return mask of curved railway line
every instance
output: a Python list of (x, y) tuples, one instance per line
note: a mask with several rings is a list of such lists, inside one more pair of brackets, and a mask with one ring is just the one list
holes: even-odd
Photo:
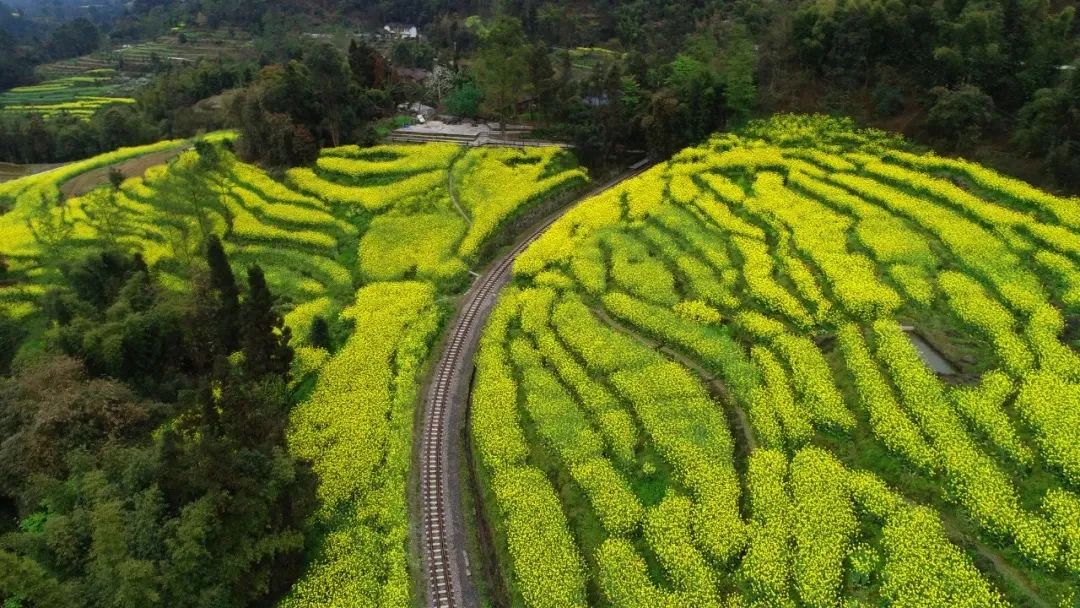
[(509, 282), (513, 260), (566, 211), (581, 201), (604, 191), (648, 169), (650, 164), (638, 163), (612, 180), (581, 195), (533, 229), (510, 250), (494, 261), (466, 293), (454, 322), (450, 326), (431, 381), (425, 396), (422, 434), (417, 466), (420, 473), (421, 555), (426, 584), (427, 605), (433, 608), (476, 608), (478, 601), (471, 577), (466, 550), (464, 516), (461, 506), (460, 458), (461, 454), (461, 430), (464, 426), (475, 352), (480, 333), (499, 292)]

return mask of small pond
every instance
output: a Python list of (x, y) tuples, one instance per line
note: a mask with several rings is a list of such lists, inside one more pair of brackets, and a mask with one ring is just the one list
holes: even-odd
[(909, 340), (915, 347), (924, 362), (937, 373), (943, 375), (955, 375), (958, 370), (935, 349), (920, 336), (913, 331), (904, 331)]

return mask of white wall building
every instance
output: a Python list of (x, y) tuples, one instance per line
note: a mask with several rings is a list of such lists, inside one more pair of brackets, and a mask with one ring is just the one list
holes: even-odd
[(397, 23), (390, 23), (385, 25), (383, 29), (389, 36), (401, 39), (418, 39), (418, 30), (416, 26), (412, 25)]

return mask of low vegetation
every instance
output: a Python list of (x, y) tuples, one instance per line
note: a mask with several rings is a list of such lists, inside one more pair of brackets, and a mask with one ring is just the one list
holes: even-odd
[(114, 72), (110, 69), (100, 69), (86, 72), (82, 75), (46, 81), (39, 84), (14, 88), (0, 94), (0, 112), (17, 116), (41, 115), (47, 117), (60, 114), (68, 114), (82, 118), (89, 118), (101, 108), (116, 104), (133, 104), (136, 100), (115, 93), (115, 89), (111, 82)]
[[(385, 605), (406, 605), (414, 600), (409, 571), (406, 490), (419, 377), (447, 310), (445, 296), (461, 291), (496, 230), (549, 198), (581, 187), (588, 179), (569, 153), (557, 149), (471, 150), (446, 145), (328, 149), (313, 168), (293, 168), (282, 182), (238, 159), (228, 148), (235, 135), (224, 131), (190, 142), (180, 140), (120, 151), (1, 185), (9, 211), (0, 217), (4, 264), (0, 284), (0, 361), (16, 373), (4, 389), (46, 409), (42, 377), (63, 372), (68, 408), (98, 407), (78, 395), (109, 390), (133, 405), (113, 427), (79, 423), (77, 438), (59, 439), (47, 457), (50, 469), (21, 471), (2, 490), (20, 524), (19, 530), (0, 530), (0, 559), (10, 566), (0, 580), (0, 597), (17, 605), (98, 605), (243, 605), (280, 601), (286, 606), (353, 606), (376, 597)], [(70, 199), (61, 194), (65, 182), (95, 168), (173, 148), (176, 159)], [(94, 540), (71, 556), (49, 539), (65, 525)], [(266, 466), (208, 473), (204, 466), (244, 458), (248, 448), (266, 457)], [(3, 416), (4, 436), (20, 437), (38, 427), (35, 417)], [(493, 194), (479, 186), (486, 175), (516, 186)], [(121, 475), (129, 460), (148, 472), (131, 481)], [(29, 450), (52, 440), (30, 438), (10, 449)], [(101, 476), (112, 485), (104, 496), (90, 490)], [(18, 469), (27, 457), (15, 455), (6, 460)], [(87, 440), (89, 455), (68, 447)], [(235, 485), (260, 494), (249, 500)]]
[[(517, 259), (513, 289), (504, 294), (483, 335), (473, 399), (472, 430), (496, 539), (495, 550), (513, 600), (527, 606), (916, 605), (1068, 605), (1075, 600), (1076, 568), (1075, 451), (1067, 437), (1080, 379), (1080, 359), (1065, 320), (1077, 313), (1069, 291), (1080, 277), (1074, 200), (1055, 197), (971, 163), (912, 153), (904, 140), (829, 117), (780, 116), (733, 134), (719, 135), (570, 210)], [(960, 369), (952, 377), (934, 374), (904, 331), (910, 325)]]

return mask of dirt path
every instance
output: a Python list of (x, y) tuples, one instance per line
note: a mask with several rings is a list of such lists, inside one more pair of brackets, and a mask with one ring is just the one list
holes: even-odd
[[(652, 349), (662, 353), (695, 372), (708, 383), (714, 394), (723, 398), (724, 402), (732, 406), (736, 421), (737, 431), (741, 436), (749, 454), (759, 447), (752, 432), (748, 417), (743, 409), (734, 402), (722, 381), (693, 360), (654, 339), (648, 337), (614, 319), (602, 309), (592, 308), (593, 312), (606, 324)], [(957, 546), (970, 546), (984, 559), (991, 564), (999, 577), (1010, 584), (1025, 596), (1031, 606), (1039, 608), (1053, 608), (1052, 604), (1044, 599), (1021, 572), (1012, 567), (1000, 554), (986, 544), (964, 532), (957, 521), (945, 513), (937, 512), (948, 537)], [(918, 503), (907, 501), (913, 505)]]
[(110, 169), (116, 168), (126, 177), (141, 176), (147, 169), (153, 166), (166, 163), (187, 148), (183, 146), (177, 147), (133, 158), (122, 162), (92, 170), (81, 174), (64, 183), (60, 188), (62, 194), (66, 197), (80, 196), (107, 182)]
[(453, 205), (466, 222), (468, 226), (472, 227), (472, 220), (462, 207), (458, 198), (454, 181), (454, 168), (458, 161), (468, 152), (464, 150), (453, 158), (450, 163), (447, 172), (447, 185), (450, 198)]
[(51, 170), (62, 166), (67, 163), (43, 164), (17, 164), (0, 162), (0, 183), (13, 180)]
[(684, 366), (692, 370), (701, 378), (705, 380), (712, 394), (731, 407), (735, 417), (736, 432), (741, 436), (747, 455), (758, 448), (758, 444), (754, 436), (747, 414), (730, 393), (723, 381), (692, 359), (656, 340), (648, 337), (614, 319), (604, 309), (592, 308), (593, 312), (604, 322), (608, 325), (654, 350), (660, 352)]
[(1053, 604), (1045, 600), (1030, 583), (1025, 576), (1014, 568), (996, 551), (982, 542), (967, 535), (953, 518), (943, 513), (938, 512), (947, 536), (953, 543), (959, 546), (968, 545), (972, 546), (978, 554), (991, 563), (993, 567), (1001, 578), (1011, 583), (1013, 587), (1022, 593), (1030, 603), (1028, 605), (1040, 608), (1053, 608)]

